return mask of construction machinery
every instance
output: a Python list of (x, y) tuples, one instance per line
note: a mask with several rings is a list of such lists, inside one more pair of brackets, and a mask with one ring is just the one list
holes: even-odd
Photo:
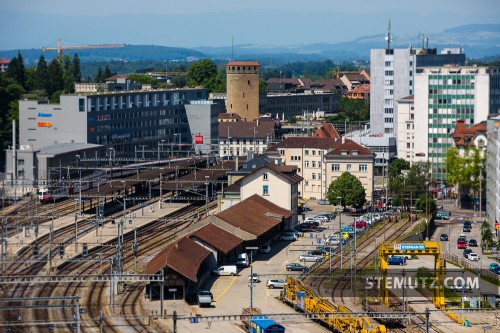
[(76, 46), (63, 46), (61, 45), (61, 41), (59, 38), (58, 41), (57, 48), (53, 47), (41, 47), (42, 51), (53, 50), (57, 50), (59, 59), (61, 58), (63, 49), (64, 50), (72, 50), (89, 49), (110, 48), (122, 48), (126, 45), (124, 44), (106, 44), (98, 45)]

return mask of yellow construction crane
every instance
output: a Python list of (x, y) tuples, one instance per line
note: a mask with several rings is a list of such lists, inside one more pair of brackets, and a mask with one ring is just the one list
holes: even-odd
[(58, 44), (57, 48), (49, 47), (41, 47), (42, 51), (53, 50), (57, 50), (59, 59), (61, 58), (63, 49), (64, 50), (72, 50), (87, 49), (108, 48), (122, 48), (126, 45), (122, 44), (106, 44), (98, 45), (76, 46), (61, 46), (61, 42), (59, 38), (58, 40)]

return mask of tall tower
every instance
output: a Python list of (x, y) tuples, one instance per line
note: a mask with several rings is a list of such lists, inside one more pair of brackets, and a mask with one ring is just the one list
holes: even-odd
[(239, 115), (242, 119), (246, 119), (248, 121), (252, 121), (259, 118), (259, 87), (260, 65), (258, 62), (230, 62), (226, 65), (227, 85), (227, 92), (226, 109), (228, 113), (234, 113)]

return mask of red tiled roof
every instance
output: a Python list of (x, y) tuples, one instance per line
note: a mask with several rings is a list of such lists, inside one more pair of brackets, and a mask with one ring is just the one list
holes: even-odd
[(117, 74), (115, 75), (105, 79), (105, 81), (115, 81), (120, 78), (128, 78), (128, 74)]
[(466, 127), (464, 119), (458, 119), (456, 125), (455, 130), (452, 136), (455, 141), (455, 146), (471, 146), (471, 147), (475, 146), (474, 141), (474, 137), (481, 133), (487, 133), (487, 126), (486, 121), (481, 122), (472, 126), (468, 128)]
[(320, 125), (320, 127), (313, 133), (313, 137), (326, 138), (336, 138), (340, 139), (341, 137), (333, 125), (334, 124), (328, 123), (324, 123)]
[(0, 64), (10, 64), (10, 61), (6, 59), (2, 58), (0, 58)]
[(197, 238), (201, 240), (201, 241), (210, 245), (219, 251), (227, 254), (245, 241), (226, 230), (216, 225), (212, 224), (207, 224), (207, 225), (195, 231), (188, 236), (192, 239)]
[(276, 205), (256, 194), (255, 194), (250, 197), (225, 210), (220, 213), (216, 214), (217, 217), (232, 225), (258, 237), (271, 229), (281, 223), (281, 218), (271, 217), (273, 216), (277, 216), (285, 218), (292, 216), (293, 212), (282, 208)]
[(339, 139), (333, 138), (309, 137), (289, 137), (280, 142), (268, 149), (269, 151), (273, 151), (279, 148), (309, 148), (326, 149), (333, 148), (336, 141), (339, 141)]
[(197, 281), (197, 273), (202, 263), (212, 252), (203, 246), (192, 240), (187, 237), (183, 237), (174, 243), (170, 244), (155, 256), (147, 265), (145, 271), (146, 274), (153, 274), (158, 272), (165, 267), (169, 267), (190, 280), (196, 283)]
[(232, 61), (228, 63), (227, 62), (226, 66), (260, 66), (260, 63), (258, 62), (250, 62), (252, 61), (246, 62), (242, 62)]
[[(324, 156), (343, 156), (342, 151), (347, 151), (347, 156), (373, 156), (373, 152), (367, 148), (349, 139), (345, 139), (344, 143), (340, 140), (338, 140), (334, 148)], [(353, 151), (357, 151), (357, 155), (352, 154)]]

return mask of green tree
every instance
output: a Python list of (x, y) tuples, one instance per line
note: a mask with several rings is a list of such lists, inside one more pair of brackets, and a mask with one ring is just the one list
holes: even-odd
[(388, 173), (389, 181), (393, 181), (396, 178), (401, 176), (401, 171), (404, 170), (409, 170), (410, 168), (410, 163), (407, 161), (401, 158), (396, 158), (391, 162), (388, 169)]
[[(23, 87), (15, 80), (13, 78), (9, 77), (3, 73), (0, 73), (0, 149), (2, 152), (12, 145), (12, 120), (18, 120), (18, 103), (24, 91)], [(0, 154), (0, 163), (4, 163), (5, 154)]]
[[(350, 172), (345, 172), (330, 184), (327, 193), (327, 198), (333, 205), (337, 205), (341, 203), (343, 207), (349, 206), (359, 208), (365, 203), (366, 199), (366, 195), (365, 190), (362, 185), (358, 178), (349, 173)], [(342, 200), (339, 199), (340, 196)]]
[(128, 79), (132, 82), (134, 82), (144, 84), (150, 84), (154, 87), (158, 86), (158, 82), (157, 78), (152, 76), (134, 73), (132, 73), (128, 75)]
[(75, 82), (81, 82), (81, 72), (80, 61), (77, 53), (75, 53), (73, 57), (72, 64), (72, 71), (73, 71), (72, 75)]
[(55, 92), (64, 90), (64, 82), (63, 73), (60, 62), (55, 57), (51, 62), (48, 67), (48, 73), (47, 92), (49, 96), (52, 96)]
[(46, 90), (48, 79), (48, 69), (46, 61), (43, 55), (39, 57), (39, 60), (36, 69), (35, 79), (34, 86), (35, 89), (44, 90)]
[(187, 82), (187, 87), (203, 86), (210, 90), (208, 91), (215, 92), (220, 92), (225, 91), (225, 87), (223, 82), (218, 72), (216, 64), (212, 61), (208, 59), (204, 59), (190, 65), (186, 76)]
[(436, 202), (431, 195), (427, 194), (428, 195), (425, 194), (420, 196), (416, 202), (415, 206), (417, 210), (420, 210), (430, 216), (436, 213), (437, 211), (437, 206)]
[(17, 58), (16, 56), (11, 60), (7, 69), (7, 76), (11, 77), (12, 78), (16, 81), (24, 88), (25, 86), (25, 73), (24, 62), (21, 54), (19, 50)]
[(98, 83), (102, 83), (104, 82), (103, 75), (105, 74), (103, 74), (101, 66), (99, 66), (98, 71), (94, 79), (95, 82)]
[(482, 177), (483, 186), (486, 178), (486, 158), (481, 148), (471, 147), (467, 148), (462, 156), (460, 156), (457, 147), (452, 147), (447, 150), (445, 159), (446, 171), (446, 180), (459, 188), (459, 193), (461, 194), (478, 193), (480, 185), (480, 177)]
[(75, 81), (74, 76), (73, 65), (71, 60), (69, 56), (65, 55), (62, 60), (63, 66), (63, 72), (64, 92), (67, 93), (72, 93), (75, 91), (75, 87), (74, 83)]
[(113, 75), (108, 65), (106, 65), (104, 73), (104, 78), (103, 78), (104, 80), (103, 81), (109, 78), (109, 77), (113, 76)]

